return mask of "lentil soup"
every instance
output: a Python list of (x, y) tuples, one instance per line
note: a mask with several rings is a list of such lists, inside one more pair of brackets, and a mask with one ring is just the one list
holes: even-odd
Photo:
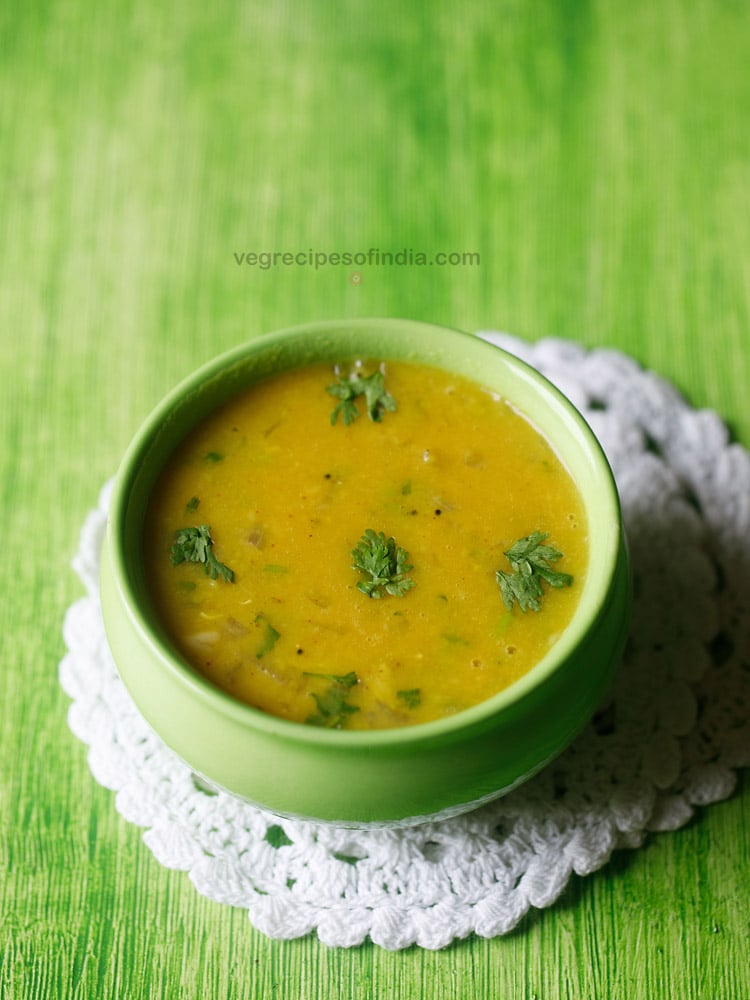
[[(510, 403), (467, 378), (426, 366), (400, 361), (341, 365), (317, 364), (279, 374), (251, 387), (215, 411), (188, 434), (163, 471), (151, 497), (145, 524), (145, 567), (157, 612), (179, 653), (220, 689), (265, 712), (298, 722), (352, 729), (375, 729), (414, 724), (456, 713), (501, 691), (533, 667), (553, 645), (573, 615), (589, 561), (585, 509), (575, 483), (547, 441)], [(554, 571), (567, 579), (557, 587), (541, 579), (541, 597), (525, 611), (501, 588), (497, 571), (520, 580), (528, 561), (515, 573), (506, 553), (536, 533), (554, 550)], [(349, 386), (369, 387), (357, 397)]]

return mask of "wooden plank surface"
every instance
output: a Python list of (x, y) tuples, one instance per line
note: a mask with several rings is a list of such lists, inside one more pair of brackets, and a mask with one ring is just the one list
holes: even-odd
[[(404, 3), (245, 4), (126, 0), (104, 5), (9, 1), (0, 10), (0, 493), (4, 526), (4, 579), (0, 615), (0, 996), (21, 1000), (56, 998), (463, 997), (728, 1000), (749, 998), (750, 789), (744, 776), (732, 799), (703, 811), (684, 831), (656, 836), (639, 852), (618, 854), (603, 871), (572, 883), (561, 901), (500, 940), (469, 939), (439, 953), (331, 950), (312, 939), (274, 943), (252, 929), (243, 914), (199, 897), (185, 875), (163, 870), (90, 775), (84, 750), (65, 725), (68, 700), (57, 683), (63, 611), (81, 591), (68, 565), (82, 520), (141, 419), (168, 388), (200, 362), (260, 331), (327, 316), (404, 315), (468, 329), (499, 327), (532, 339), (549, 334), (621, 348), (674, 381), (696, 405), (714, 407), (750, 447), (750, 74), (750, 7), (738, 1), (598, 2)], [(360, 266), (356, 268), (237, 264), (235, 254), (264, 251), (358, 251), (479, 252), (479, 266)]]

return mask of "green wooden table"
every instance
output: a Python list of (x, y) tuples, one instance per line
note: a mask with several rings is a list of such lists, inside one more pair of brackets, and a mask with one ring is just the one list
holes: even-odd
[[(8, 0), (0, 9), (0, 291), (3, 566), (0, 692), (0, 996), (22, 1000), (56, 998), (467, 997), (744, 1000), (750, 996), (750, 786), (743, 776), (733, 797), (700, 813), (686, 829), (653, 837), (639, 852), (617, 854), (599, 874), (573, 881), (558, 905), (532, 915), (505, 939), (462, 941), (442, 952), (327, 949), (313, 938), (284, 943), (267, 940), (239, 912), (202, 899), (183, 874), (162, 869), (87, 769), (86, 750), (67, 730), (68, 699), (57, 682), (62, 617), (82, 591), (69, 566), (81, 523), (140, 421), (168, 388), (202, 361), (261, 331), (328, 316), (402, 315), (469, 329), (500, 327), (532, 340), (550, 334), (623, 349), (673, 381), (695, 405), (717, 409), (742, 443), (750, 447), (750, 8), (740, 0), (452, 3), (230, 4)], [(247, 263), (249, 253), (361, 253), (459, 254), (446, 264), (308, 263)]]

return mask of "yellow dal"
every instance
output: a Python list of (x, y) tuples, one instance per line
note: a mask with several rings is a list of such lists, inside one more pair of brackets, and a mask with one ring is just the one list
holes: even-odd
[[(552, 645), (571, 618), (584, 580), (588, 555), (587, 527), (580, 494), (548, 443), (508, 403), (466, 379), (423, 366), (398, 362), (383, 364), (387, 388), (399, 406), (379, 423), (369, 420), (363, 398), (356, 401), (361, 416), (348, 426), (328, 419), (336, 402), (325, 390), (336, 379), (329, 365), (312, 366), (280, 375), (249, 389), (207, 418), (183, 441), (156, 486), (147, 516), (145, 559), (158, 613), (180, 653), (219, 688), (266, 712), (303, 723), (317, 712), (314, 693), (324, 696), (331, 682), (305, 674), (344, 675), (354, 670), (358, 681), (344, 696), (357, 711), (346, 716), (346, 728), (382, 728), (423, 722), (463, 710), (500, 691), (529, 670)], [(541, 612), (505, 609), (494, 573), (511, 569), (502, 552), (535, 530), (549, 533), (548, 541), (565, 555), (554, 567), (575, 576), (572, 587), (545, 590)], [(352, 567), (351, 551), (367, 528), (392, 536), (409, 554), (415, 586), (403, 596), (368, 597), (356, 587), (362, 575)], [(210, 526), (215, 557), (235, 571), (234, 583), (212, 580), (198, 564), (171, 565), (170, 552), (176, 530), (204, 524)], [(418, 690), (418, 700), (397, 693)]]

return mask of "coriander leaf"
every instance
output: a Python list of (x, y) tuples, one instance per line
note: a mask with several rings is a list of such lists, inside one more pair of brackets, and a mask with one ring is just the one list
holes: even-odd
[(315, 677), (327, 680), (332, 683), (339, 685), (347, 689), (353, 687), (358, 683), (358, 679), (357, 675), (353, 670), (346, 674), (340, 675), (312, 672), (304, 672), (302, 676), (311, 677)]
[(315, 701), (317, 708), (316, 712), (307, 717), (306, 723), (327, 728), (340, 729), (344, 727), (347, 716), (359, 711), (359, 707), (346, 702), (347, 693), (358, 683), (358, 676), (352, 671), (344, 675), (340, 675), (306, 672), (303, 676), (322, 679), (329, 682), (329, 687), (321, 694), (311, 692), (311, 696)]
[(407, 574), (413, 567), (408, 561), (409, 553), (397, 545), (393, 537), (387, 539), (382, 531), (376, 534), (372, 529), (367, 529), (356, 547), (352, 551), (353, 567), (369, 578), (357, 582), (358, 589), (370, 598), (380, 598), (386, 593), (395, 596), (402, 596), (416, 584)]
[(206, 574), (215, 580), (219, 575), (226, 582), (234, 582), (234, 573), (229, 567), (217, 560), (213, 552), (213, 540), (210, 533), (210, 527), (206, 525), (201, 525), (197, 527), (190, 527), (178, 530), (175, 534), (175, 540), (171, 550), (171, 561), (173, 565), (178, 565), (184, 562), (192, 562), (203, 564)]
[(421, 704), (421, 691), (418, 687), (412, 689), (400, 690), (396, 692), (398, 698), (402, 700), (408, 708), (413, 709), (417, 707)]
[(570, 586), (573, 581), (572, 575), (554, 570), (550, 564), (562, 558), (562, 553), (553, 547), (543, 544), (548, 534), (536, 531), (526, 537), (520, 539), (504, 554), (512, 566), (513, 573), (508, 573), (498, 569), (496, 576), (505, 606), (510, 610), (516, 601), (522, 613), (529, 609), (536, 611), (541, 610), (541, 601), (544, 595), (542, 581), (555, 588)]
[(280, 633), (274, 628), (263, 614), (259, 612), (254, 619), (255, 624), (263, 625), (263, 635), (255, 653), (257, 659), (261, 659), (265, 655), (271, 651), (280, 637)]
[(337, 393), (332, 391), (336, 386), (329, 386), (327, 391), (332, 395), (337, 395), (340, 401), (331, 413), (330, 419), (331, 425), (335, 424), (340, 413), (343, 423), (348, 426), (358, 417), (359, 413), (353, 401), (353, 396), (345, 393)]
[(330, 416), (330, 422), (334, 426), (340, 414), (345, 425), (350, 424), (360, 415), (354, 400), (364, 396), (368, 415), (371, 421), (381, 422), (385, 411), (396, 411), (396, 402), (384, 387), (384, 374), (378, 370), (367, 376), (354, 373), (347, 378), (338, 377), (338, 382), (328, 386), (325, 390), (339, 401)]
[(186, 505), (186, 510), (191, 512), (196, 511), (200, 503), (200, 499), (196, 496), (193, 496)]
[(442, 636), (446, 641), (454, 645), (470, 646), (470, 641), (458, 633), (443, 633)]

